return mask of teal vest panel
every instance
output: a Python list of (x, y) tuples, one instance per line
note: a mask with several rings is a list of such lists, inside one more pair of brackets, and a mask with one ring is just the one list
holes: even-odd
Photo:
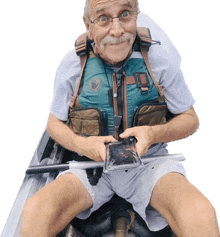
[[(114, 117), (113, 106), (110, 105), (109, 102), (108, 92), (111, 87), (112, 89), (112, 77), (113, 71), (110, 66), (103, 64), (101, 60), (97, 57), (93, 57), (88, 59), (84, 73), (83, 89), (81, 93), (78, 98), (80, 103), (81, 107), (94, 107), (99, 109), (103, 114), (105, 118), (108, 122), (108, 134), (114, 136), (114, 130), (113, 121)], [(149, 74), (145, 64), (144, 59), (140, 58), (130, 58), (124, 68), (127, 76), (132, 76), (136, 72), (144, 72), (148, 74), (148, 79), (150, 83), (149, 92), (142, 92), (140, 88), (136, 86), (136, 84), (127, 85), (127, 93), (128, 115), (128, 125), (130, 128), (133, 114), (139, 106), (148, 101), (156, 100), (158, 96), (158, 92)]]

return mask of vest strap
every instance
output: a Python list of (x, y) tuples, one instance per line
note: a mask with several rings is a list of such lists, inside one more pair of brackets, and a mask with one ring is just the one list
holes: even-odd
[(71, 112), (75, 104), (76, 98), (78, 97), (78, 93), (80, 86), (83, 75), (87, 60), (88, 57), (87, 54), (86, 55), (82, 55), (80, 58), (81, 64), (81, 71), (79, 80), (74, 92), (74, 94), (71, 98), (70, 105), (69, 103), (70, 112)]
[(76, 53), (78, 56), (83, 56), (83, 55), (87, 54), (87, 33), (85, 33), (80, 36), (78, 38), (75, 43), (75, 47)]
[[(159, 85), (159, 84), (155, 78), (151, 69), (148, 56), (149, 47), (151, 46), (153, 41), (152, 41), (149, 29), (144, 27), (138, 27), (138, 32), (140, 39), (140, 46), (141, 52), (145, 62), (146, 66), (151, 77), (153, 81), (153, 82), (157, 89), (160, 96), (164, 96), (164, 93), (161, 85)], [(142, 92), (147, 90), (146, 87), (141, 87)]]
[(148, 56), (148, 47), (142, 46), (142, 45), (140, 46), (141, 52), (143, 57), (147, 68), (150, 75), (152, 79), (154, 84), (156, 87), (158, 91), (160, 96), (164, 96), (164, 93), (161, 85), (159, 85), (159, 84), (155, 78), (151, 69)]
[[(118, 141), (119, 137), (118, 129), (119, 125), (117, 128), (115, 123), (118, 115), (118, 110), (117, 95), (117, 89), (116, 78), (116, 74), (114, 71), (112, 75), (113, 91), (113, 100), (114, 116), (114, 127), (115, 137)], [(117, 124), (120, 125), (120, 123)]]
[(127, 88), (126, 77), (126, 73), (123, 69), (123, 77), (124, 75), (123, 84), (123, 103), (124, 101), (123, 106), (123, 126), (124, 132), (128, 127), (128, 110), (127, 95)]
[(144, 46), (149, 48), (152, 44), (152, 41), (149, 29), (144, 27), (137, 27), (138, 34), (140, 38), (140, 45)]

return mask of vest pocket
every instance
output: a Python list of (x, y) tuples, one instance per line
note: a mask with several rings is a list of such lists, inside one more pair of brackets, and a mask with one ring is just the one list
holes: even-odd
[(90, 107), (86, 107), (84, 108), (80, 108), (74, 109), (69, 113), (70, 126), (73, 131), (74, 132), (79, 135), (86, 136), (99, 136), (106, 135), (106, 124), (105, 113), (97, 108)]
[(156, 100), (154, 101), (150, 101), (145, 103), (138, 107), (133, 116), (132, 119), (131, 125), (132, 127), (137, 126), (141, 126), (146, 125), (151, 126), (161, 124), (165, 124), (166, 122), (167, 106), (165, 102), (161, 102), (161, 101)]

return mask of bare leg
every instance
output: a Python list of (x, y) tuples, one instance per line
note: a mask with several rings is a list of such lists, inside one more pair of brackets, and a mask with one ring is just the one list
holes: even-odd
[(151, 204), (166, 220), (172, 229), (178, 237), (219, 237), (219, 231), (215, 213), (214, 209), (208, 200), (191, 184), (188, 181), (185, 177), (180, 174), (176, 173), (171, 173), (164, 176), (159, 180), (154, 189), (151, 200)]
[(22, 218), (22, 224), (21, 237), (37, 237), (41, 236), (48, 237), (56, 236), (76, 215), (92, 206), (93, 202), (90, 195), (84, 186), (78, 178), (72, 174), (68, 173), (61, 176), (57, 179), (40, 190), (27, 201), (24, 207)]

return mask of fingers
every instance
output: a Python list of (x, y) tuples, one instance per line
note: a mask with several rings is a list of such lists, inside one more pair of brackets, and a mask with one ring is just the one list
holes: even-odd
[(126, 129), (121, 135), (120, 133), (120, 137), (124, 139), (127, 139), (128, 137), (132, 137), (132, 136), (136, 138), (137, 139), (136, 148), (136, 149), (140, 156), (144, 155), (147, 151), (149, 147), (147, 134), (149, 133), (146, 130), (146, 126), (145, 129), (142, 125), (142, 127), (135, 127)]
[(135, 136), (136, 134), (135, 130), (136, 131), (134, 128), (129, 128), (127, 129), (122, 133), (119, 135), (121, 138), (126, 139), (131, 136)]
[(104, 143), (117, 142), (117, 140), (112, 136), (104, 136), (103, 138), (102, 136)]
[(104, 161), (106, 157), (106, 148), (105, 144), (108, 143), (113, 142), (117, 142), (117, 140), (112, 136), (91, 136), (86, 138), (87, 139), (87, 143), (86, 148), (84, 155), (96, 161)]

